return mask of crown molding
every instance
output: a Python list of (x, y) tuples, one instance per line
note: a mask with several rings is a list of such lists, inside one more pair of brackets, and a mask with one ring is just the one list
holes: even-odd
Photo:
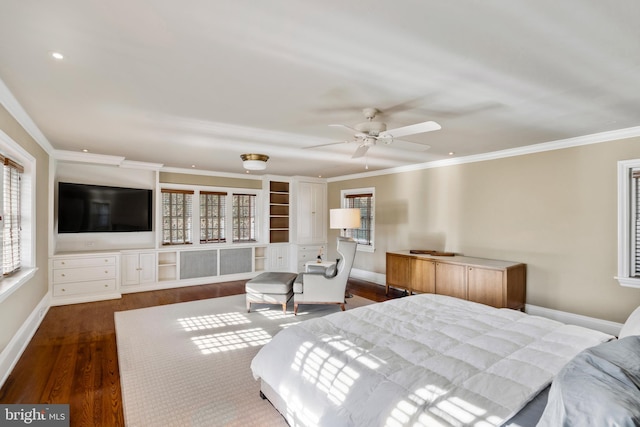
[(456, 158), (450, 158), (423, 163), (375, 171), (330, 178), (326, 182), (334, 182), (392, 174), (427, 169), (484, 161), (531, 154), (606, 142), (640, 136), (640, 126), (639, 126), (610, 131), (603, 132), (582, 136), (553, 141), (487, 153)]
[(55, 150), (48, 140), (36, 125), (3, 81), (0, 78), (0, 102), (4, 107), (34, 140), (51, 156)]

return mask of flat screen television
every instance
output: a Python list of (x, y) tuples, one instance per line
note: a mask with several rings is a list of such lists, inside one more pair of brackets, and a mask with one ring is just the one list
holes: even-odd
[(126, 232), (137, 232), (152, 231), (152, 190), (146, 189), (105, 186), (59, 182), (58, 187), (58, 233)]

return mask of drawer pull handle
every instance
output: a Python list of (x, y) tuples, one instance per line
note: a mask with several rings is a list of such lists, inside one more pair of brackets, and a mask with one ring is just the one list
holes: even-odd
[(61, 277), (65, 277), (65, 274), (63, 273), (62, 272)]
[(108, 288), (108, 285), (106, 284), (103, 286), (106, 288)]
[(106, 269), (104, 273), (107, 274), (108, 274), (108, 271)]
[(62, 263), (60, 264), (65, 265), (65, 262), (63, 261), (60, 262)]
[(64, 288), (61, 289), (62, 292), (66, 292), (66, 289)]

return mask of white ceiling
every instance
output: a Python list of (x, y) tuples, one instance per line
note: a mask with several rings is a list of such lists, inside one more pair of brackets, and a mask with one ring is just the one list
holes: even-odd
[[(640, 3), (636, 0), (439, 1), (433, 0), (268, 1), (82, 0), (2, 0), (0, 7), (0, 77), (55, 149), (124, 156), (127, 160), (160, 163), (166, 166), (242, 173), (241, 153), (263, 153), (271, 156), (265, 173), (333, 177), (375, 170), (448, 158), (478, 154), (640, 125)], [(352, 159), (357, 142), (307, 149), (314, 145), (351, 139), (347, 131), (327, 125), (362, 123), (364, 107), (380, 108), (379, 118), (392, 128), (434, 119), (443, 130), (403, 138), (432, 147), (420, 153), (380, 144), (370, 149), (366, 158)], [(54, 50), (66, 55), (61, 62), (49, 56)]]

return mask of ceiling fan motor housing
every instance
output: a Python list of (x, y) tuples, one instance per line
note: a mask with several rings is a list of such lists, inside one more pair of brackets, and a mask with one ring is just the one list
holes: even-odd
[(358, 131), (370, 136), (378, 136), (382, 132), (386, 131), (387, 128), (385, 123), (379, 122), (369, 122), (358, 123), (354, 128)]

